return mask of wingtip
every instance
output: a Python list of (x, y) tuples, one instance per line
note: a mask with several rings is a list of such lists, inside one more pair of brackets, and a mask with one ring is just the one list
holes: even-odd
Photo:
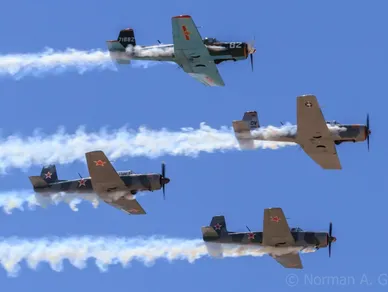
[(177, 15), (179, 16), (175, 16), (171, 17), (174, 19), (179, 18), (191, 18), (191, 16), (189, 15)]
[(317, 97), (313, 94), (302, 94), (304, 95), (300, 95), (296, 98), (300, 99), (307, 98), (315, 98)]
[(105, 153), (101, 150), (97, 150), (93, 151), (87, 152), (84, 154), (88, 156), (89, 155), (98, 154), (102, 154), (100, 153), (104, 154)]

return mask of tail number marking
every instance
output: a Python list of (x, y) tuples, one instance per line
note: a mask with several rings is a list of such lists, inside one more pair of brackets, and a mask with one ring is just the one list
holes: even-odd
[(120, 37), (119, 40), (121, 42), (130, 42), (128, 43), (133, 42), (134, 42), (134, 37)]
[(230, 44), (229, 42), (229, 47), (232, 49), (236, 48), (241, 49), (242, 47), (242, 43), (240, 42), (231, 42)]

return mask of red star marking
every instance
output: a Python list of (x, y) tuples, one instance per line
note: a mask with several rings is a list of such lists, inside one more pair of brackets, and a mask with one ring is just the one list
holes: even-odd
[(278, 223), (281, 219), (277, 216), (271, 217), (273, 216), (270, 217), (271, 221)]
[(97, 167), (98, 166), (105, 166), (103, 165), (107, 162), (100, 160), (96, 161), (94, 161)]
[(52, 173), (48, 172), (45, 174), (45, 177), (46, 179), (49, 178), (51, 179)]
[(85, 179), (81, 179), (79, 182), (79, 186), (77, 187), (85, 186), (86, 188), (86, 180)]
[(248, 235), (248, 239), (255, 239), (255, 234), (253, 233), (249, 233)]
[(130, 213), (136, 213), (140, 212), (136, 209), (132, 209), (128, 210)]
[(214, 225), (214, 227), (216, 230), (220, 230), (222, 226), (222, 225), (218, 223)]

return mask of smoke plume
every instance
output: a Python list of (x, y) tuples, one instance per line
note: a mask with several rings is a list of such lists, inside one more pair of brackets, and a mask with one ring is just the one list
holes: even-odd
[(92, 193), (88, 194), (57, 193), (46, 196), (41, 195), (28, 190), (22, 190), (18, 191), (0, 192), (0, 206), (6, 214), (11, 214), (16, 209), (23, 211), (26, 209), (29, 210), (34, 210), (38, 206), (44, 208), (50, 205), (57, 205), (60, 203), (67, 203), (72, 211), (78, 211), (78, 205), (83, 201), (88, 201), (92, 204), (94, 208), (97, 208), (99, 204), (99, 199), (97, 195)]
[[(87, 267), (86, 260), (94, 259), (99, 270), (103, 272), (107, 271), (109, 265), (120, 264), (124, 267), (129, 266), (132, 261), (135, 260), (142, 262), (148, 267), (154, 264), (157, 259), (165, 259), (170, 262), (176, 260), (185, 260), (191, 263), (204, 257), (209, 255), (207, 251), (206, 244), (201, 240), (193, 240), (157, 237), (145, 238), (93, 237), (89, 236), (82, 237), (56, 238), (22, 239), (18, 238), (4, 238), (0, 239), (0, 263), (7, 272), (9, 276), (17, 276), (21, 268), (20, 263), (24, 261), (30, 269), (36, 270), (41, 262), (47, 262), (53, 270), (59, 272), (63, 271), (63, 261), (68, 260), (70, 264), (79, 269), (83, 269)], [(263, 248), (251, 246), (239, 246), (223, 245), (223, 257), (260, 256), (270, 253), (278, 255), (293, 252), (298, 252), (301, 248)]]
[[(80, 75), (88, 71), (97, 69), (104, 70), (108, 69), (116, 71), (116, 68), (110, 57), (109, 52), (100, 50), (99, 49), (86, 51), (78, 50), (70, 48), (63, 51), (56, 51), (51, 48), (46, 48), (44, 52), (38, 53), (14, 54), (0, 55), (0, 76), (12, 76), (18, 79), (25, 77), (26, 75), (39, 76), (43, 73), (62, 73), (69, 70), (76, 70)], [(134, 61), (130, 66), (146, 68), (150, 65), (156, 64), (156, 62), (142, 61)]]
[[(46, 136), (37, 132), (31, 137), (10, 136), (0, 139), (0, 171), (4, 171), (9, 168), (20, 168), (25, 169), (33, 165), (39, 165), (53, 163), (71, 163), (75, 161), (84, 161), (85, 152), (96, 150), (103, 150), (110, 160), (127, 157), (145, 156), (151, 158), (167, 155), (197, 156), (201, 152), (211, 153), (217, 151), (238, 150), (240, 149), (232, 129), (227, 127), (215, 129), (201, 122), (199, 129), (189, 128), (183, 128), (179, 131), (171, 131), (166, 129), (156, 130), (140, 127), (137, 131), (123, 127), (110, 133), (104, 129), (99, 132), (86, 132), (84, 127), (79, 128), (74, 134), (68, 134), (62, 129), (55, 134)], [(290, 145), (294, 145), (294, 143), (263, 141), (256, 141), (256, 148), (267, 149), (265, 148), (276, 149)], [(269, 130), (263, 127), (259, 129), (263, 133)], [(270, 132), (266, 137), (271, 138)]]

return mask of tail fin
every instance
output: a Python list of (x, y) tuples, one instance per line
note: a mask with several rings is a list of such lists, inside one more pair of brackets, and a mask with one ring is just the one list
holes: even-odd
[(130, 59), (126, 53), (126, 48), (130, 45), (134, 47), (135, 45), (136, 47), (136, 42), (134, 33), (133, 29), (127, 28), (128, 29), (121, 30), (117, 39), (118, 40), (108, 41), (107, 40), (107, 44), (108, 48), (111, 58), (117, 62), (119, 64), (129, 64), (131, 63)]
[(250, 129), (251, 130), (252, 130), (256, 129), (260, 127), (257, 112), (255, 111), (248, 111), (244, 113), (243, 120), (245, 122), (249, 125)]
[(124, 49), (129, 45), (133, 46), (134, 48), (136, 45), (136, 41), (134, 33), (134, 30), (130, 28), (126, 28), (128, 29), (121, 30), (118, 37), (117, 41), (121, 42), (120, 43), (124, 48)]
[(241, 149), (254, 149), (254, 143), (253, 138), (250, 131), (253, 130), (257, 129), (260, 127), (257, 113), (256, 111), (248, 111), (244, 113), (243, 120), (237, 121), (233, 121), (232, 124), (234, 129), (235, 135), (237, 139)]
[(56, 170), (56, 166), (54, 165), (47, 165), (49, 166), (44, 166), (42, 169), (40, 176), (46, 183), (50, 184), (58, 181), (57, 171)]
[(206, 248), (209, 254), (213, 257), (219, 258), (222, 257), (223, 253), (223, 247), (221, 243), (216, 242), (216, 240), (220, 238), (223, 234), (227, 234), (228, 233), (224, 216), (214, 216), (211, 221), (210, 226), (202, 227), (203, 240), (205, 241)]
[(228, 233), (226, 226), (225, 217), (223, 216), (214, 216), (211, 221), (210, 226), (202, 227), (203, 240), (206, 241), (211, 241), (215, 239), (217, 239), (223, 235)]

